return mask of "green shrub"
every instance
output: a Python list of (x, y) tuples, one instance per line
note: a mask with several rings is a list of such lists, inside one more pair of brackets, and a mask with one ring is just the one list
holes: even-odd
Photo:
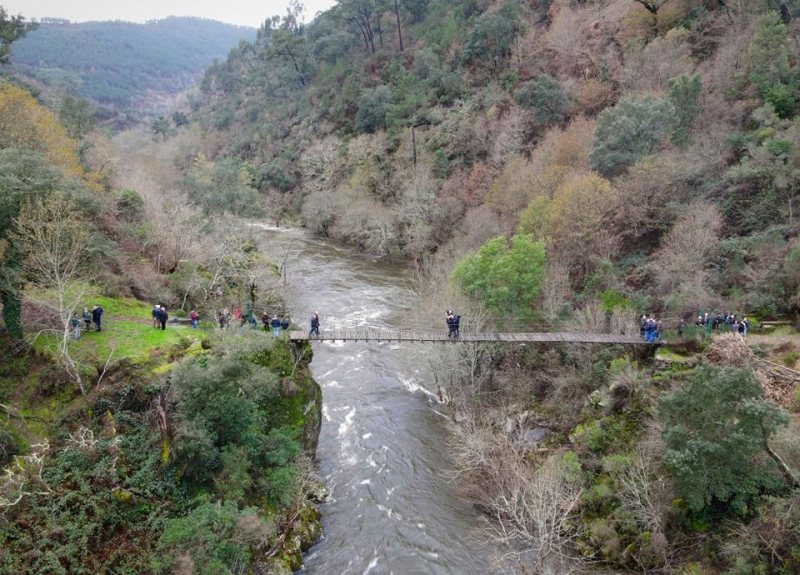
[(187, 516), (170, 520), (159, 541), (161, 556), (153, 561), (153, 568), (159, 573), (169, 573), (178, 561), (185, 567), (190, 567), (189, 571), (197, 575), (226, 575), (240, 572), (236, 570), (249, 563), (251, 554), (249, 547), (241, 536), (240, 524), (257, 513), (256, 508), (250, 508), (240, 511), (233, 502), (205, 502), (198, 506)]
[(358, 103), (358, 109), (355, 119), (355, 128), (362, 132), (371, 133), (377, 130), (386, 128), (386, 119), (390, 104), (394, 101), (394, 93), (388, 86), (382, 85), (371, 90), (367, 90), (362, 93)]
[(570, 105), (570, 101), (559, 82), (550, 75), (544, 74), (535, 79), (524, 83), (514, 94), (514, 100), (520, 106), (532, 112), (534, 121), (542, 126), (552, 122), (562, 122)]
[(654, 152), (678, 126), (679, 119), (675, 107), (671, 101), (657, 98), (652, 95), (647, 95), (642, 98), (628, 97), (623, 99), (613, 108), (603, 111), (599, 117), (593, 146), (589, 159), (592, 168), (607, 176), (615, 175), (642, 158)]
[(764, 454), (767, 439), (788, 421), (788, 416), (777, 406), (764, 398), (763, 390), (750, 369), (723, 368), (704, 366), (697, 369), (684, 388), (662, 395), (659, 401), (659, 415), (664, 423), (663, 435), (666, 445), (665, 460), (673, 475), (676, 493), (686, 500), (691, 510), (698, 512), (717, 504), (727, 507), (732, 513), (742, 516), (746, 515), (763, 490), (777, 487), (779, 483), (774, 471), (764, 464), (759, 457)]
[(479, 249), (477, 253), (463, 258), (457, 265), (452, 276), (459, 282), (465, 292), (482, 300), (486, 306), (502, 316), (529, 316), (543, 277), (546, 256), (543, 242), (537, 242), (527, 235), (515, 235), (510, 242), (502, 235), (490, 240)]

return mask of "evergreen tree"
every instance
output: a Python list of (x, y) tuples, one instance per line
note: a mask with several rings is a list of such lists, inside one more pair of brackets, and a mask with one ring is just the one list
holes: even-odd
[(607, 176), (615, 175), (642, 158), (654, 152), (673, 131), (677, 127), (678, 117), (674, 105), (668, 100), (657, 98), (651, 94), (640, 99), (633, 97), (624, 98), (613, 108), (600, 114), (590, 157), (591, 167)]
[(777, 476), (764, 466), (758, 456), (766, 455), (767, 439), (788, 422), (788, 417), (778, 406), (764, 398), (764, 392), (751, 369), (722, 368), (705, 366), (698, 368), (683, 388), (663, 395), (659, 402), (659, 414), (664, 423), (663, 436), (667, 447), (665, 458), (674, 478), (676, 491), (694, 511), (699, 512), (715, 503), (728, 504), (735, 513), (744, 516), (764, 488), (776, 486), (780, 481)]

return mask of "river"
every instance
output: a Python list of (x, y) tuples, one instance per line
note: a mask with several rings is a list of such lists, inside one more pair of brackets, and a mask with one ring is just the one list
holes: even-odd
[[(330, 499), (322, 506), (324, 537), (307, 555), (304, 572), (316, 575), (377, 574), (485, 574), (488, 570), (473, 537), (478, 513), (455, 493), (454, 485), (448, 483), (453, 469), (447, 458), (444, 434), (435, 396), (426, 388), (430, 379), (416, 344), (348, 342), (315, 342), (311, 371), (323, 390), (323, 423), (317, 452), (318, 466), (330, 491)], [(312, 312), (320, 312), (322, 330), (370, 328), (389, 330), (403, 326), (416, 301), (403, 265), (373, 259), (351, 249), (307, 236), (298, 230), (267, 230), (265, 242), (270, 256), (277, 259), (288, 250), (287, 262), (290, 310), (296, 322), (305, 327)]]

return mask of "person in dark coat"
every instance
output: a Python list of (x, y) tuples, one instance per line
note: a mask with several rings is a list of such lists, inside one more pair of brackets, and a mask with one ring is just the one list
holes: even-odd
[(456, 316), (452, 310), (446, 310), (446, 321), (448, 328), (448, 338), (457, 338), (459, 334), (460, 320), (460, 316)]
[(158, 329), (160, 322), (159, 318), (160, 316), (160, 305), (156, 304), (156, 306), (155, 304), (151, 313), (153, 320), (153, 327), (157, 329)]
[(288, 317), (284, 317), (281, 321), (281, 327), (283, 331), (287, 331), (289, 329), (290, 325), (290, 321)]
[(82, 315), (85, 325), (85, 329), (88, 331), (91, 327), (92, 320), (92, 316), (91, 312), (89, 312), (88, 308), (85, 307)]
[(159, 319), (162, 332), (163, 331), (165, 331), (168, 318), (169, 317), (167, 312), (164, 306), (161, 306), (160, 309)]
[(268, 313), (264, 312), (261, 319), (264, 329), (265, 333), (266, 331), (267, 333), (270, 322), (270, 317)]
[(309, 338), (312, 334), (318, 337), (320, 336), (319, 326), (320, 327), (319, 313), (315, 311), (311, 318), (310, 322), (311, 328), (309, 334)]
[(103, 308), (99, 305), (94, 305), (92, 313), (92, 319), (96, 326), (95, 330), (99, 333), (102, 329), (102, 322)]

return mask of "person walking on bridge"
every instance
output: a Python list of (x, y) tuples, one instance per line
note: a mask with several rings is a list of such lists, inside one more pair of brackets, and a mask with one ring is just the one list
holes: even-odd
[(277, 314), (271, 319), (271, 325), (273, 329), (273, 334), (275, 339), (279, 338), (280, 333), (281, 321)]
[(311, 335), (315, 335), (320, 338), (320, 333), (319, 328), (320, 326), (319, 313), (315, 311), (311, 318), (310, 323), (311, 328), (309, 334), (309, 338)]
[(192, 329), (197, 330), (199, 317), (197, 312), (196, 309), (192, 308), (190, 312), (190, 316), (191, 324)]

